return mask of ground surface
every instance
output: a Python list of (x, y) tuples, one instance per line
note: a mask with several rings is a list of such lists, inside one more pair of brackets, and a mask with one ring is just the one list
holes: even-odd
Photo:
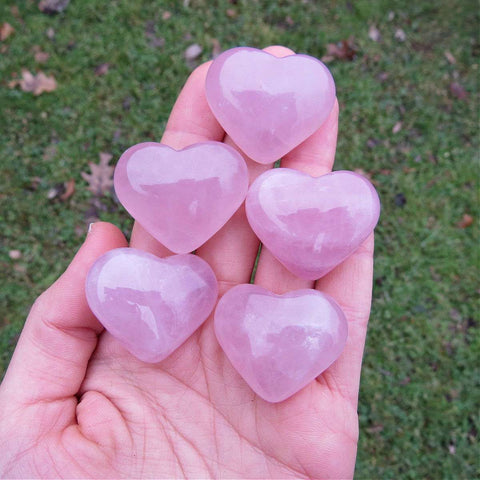
[[(100, 151), (113, 154), (112, 164), (127, 147), (143, 140), (158, 140), (177, 94), (190, 71), (183, 54), (188, 46), (197, 43), (204, 49), (198, 61), (208, 60), (218, 47), (283, 45), (320, 58), (327, 53), (327, 46), (352, 37), (349, 48), (341, 47), (329, 64), (336, 81), (341, 108), (340, 131), (336, 169), (361, 169), (375, 181), (384, 207), (377, 233), (374, 302), (364, 364), (359, 408), (361, 432), (356, 478), (474, 478), (479, 474), (478, 455), (479, 352), (478, 319), (478, 59), (480, 55), (478, 5), (473, 1), (404, 2), (396, 1), (203, 1), (177, 2), (73, 0), (64, 12), (50, 17), (39, 11), (35, 1), (16, 2), (5, 0), (0, 3), (0, 25), (7, 21), (16, 31), (0, 43), (0, 372), (6, 367), (28, 309), (35, 297), (61, 273), (83, 238), (88, 222), (96, 217), (118, 224), (128, 233), (132, 222), (110, 194), (97, 198), (89, 192), (80, 172), (89, 172), (88, 162), (98, 163)], [(35, 96), (12, 84), (23, 69), (55, 76), (57, 89)], [(73, 179), (76, 192), (72, 192), (63, 185)]]

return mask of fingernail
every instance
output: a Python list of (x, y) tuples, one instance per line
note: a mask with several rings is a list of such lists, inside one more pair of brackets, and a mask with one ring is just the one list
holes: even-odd
[(93, 222), (89, 224), (87, 232), (87, 237), (91, 232), (92, 230), (95, 223), (96, 222)]

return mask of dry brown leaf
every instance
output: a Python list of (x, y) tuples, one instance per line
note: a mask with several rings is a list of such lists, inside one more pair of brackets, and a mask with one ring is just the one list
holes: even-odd
[(38, 7), (43, 13), (50, 14), (54, 14), (62, 12), (69, 4), (70, 0), (40, 0)]
[(26, 92), (32, 92), (35, 96), (39, 95), (44, 92), (49, 92), (54, 91), (57, 87), (56, 81), (53, 76), (46, 76), (43, 72), (39, 72), (37, 75), (33, 75), (32, 73), (27, 70), (22, 70), (22, 78), (19, 80), (13, 80), (7, 83), (9, 88), (13, 88), (19, 85), (22, 90)]
[(335, 59), (348, 61), (352, 61), (355, 57), (358, 50), (354, 42), (353, 36), (336, 44), (331, 43), (327, 45), (327, 51), (326, 55), (322, 57), (322, 61), (327, 63)]
[(464, 214), (462, 220), (457, 223), (456, 226), (461, 229), (464, 229), (472, 225), (473, 221), (473, 217), (472, 216), (468, 214)]
[(450, 85), (450, 91), (453, 96), (461, 100), (462, 100), (466, 99), (468, 95), (465, 89), (460, 83), (456, 82), (452, 82)]
[(91, 162), (89, 164), (91, 171), (91, 175), (81, 171), (81, 177), (89, 183), (88, 189), (96, 196), (101, 196), (113, 187), (113, 175), (114, 167), (108, 165), (113, 156), (110, 153), (102, 152), (99, 154), (100, 160), (98, 165)]
[(68, 180), (70, 181), (65, 182), (65, 192), (59, 196), (59, 197), (61, 201), (65, 201), (71, 197), (74, 194), (75, 190), (75, 180), (73, 179)]
[(375, 25), (371, 25), (369, 29), (369, 31), (368, 35), (371, 40), (375, 42), (377, 42), (381, 40), (381, 36), (380, 32), (376, 27)]
[(448, 51), (448, 50), (444, 52), (444, 54), (447, 60), (450, 64), (454, 65), (456, 64), (456, 60), (455, 58), (450, 51)]
[(102, 76), (106, 74), (108, 72), (110, 65), (109, 63), (102, 63), (96, 67), (94, 72), (96, 76)]
[(15, 31), (14, 29), (9, 23), (5, 22), (0, 26), (0, 41), (4, 41), (5, 40)]
[(34, 55), (35, 61), (39, 63), (43, 63), (47, 61), (49, 58), (50, 54), (46, 52), (41, 51), (37, 51)]

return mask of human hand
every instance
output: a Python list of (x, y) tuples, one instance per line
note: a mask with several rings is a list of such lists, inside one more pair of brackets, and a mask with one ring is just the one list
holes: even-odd
[[(321, 280), (312, 282), (293, 277), (265, 248), (261, 253), (254, 282), (277, 293), (303, 288), (316, 288), (334, 297), (347, 316), (349, 327), (348, 343), (339, 359), (312, 383), (287, 400), (274, 405), (257, 397), (233, 368), (216, 341), (211, 317), (168, 358), (157, 364), (146, 364), (133, 357), (102, 327), (89, 310), (84, 293), (85, 278), (92, 263), (107, 250), (127, 245), (123, 235), (113, 225), (97, 222), (65, 273), (34, 303), (0, 390), (0, 473), (2, 477), (163, 478), (351, 478), (354, 470), (358, 433), (357, 401), (362, 357), (371, 301), (373, 235), (349, 258)], [(211, 265), (217, 277), (221, 295), (233, 286), (249, 282), (259, 245), (258, 240), (249, 226), (243, 205), (223, 228), (196, 252)], [(205, 99), (204, 86), (208, 64), (193, 72), (174, 106), (162, 142), (176, 149), (207, 140), (223, 141), (233, 146), (211, 113)], [(338, 107), (337, 103), (329, 118), (321, 128), (282, 160), (282, 166), (298, 169), (316, 176), (329, 172), (333, 164), (337, 137)], [(162, 256), (171, 254), (136, 223), (130, 245)], [(270, 167), (247, 160), (251, 181)], [(268, 51), (279, 57), (293, 53), (282, 47), (269, 47)]]

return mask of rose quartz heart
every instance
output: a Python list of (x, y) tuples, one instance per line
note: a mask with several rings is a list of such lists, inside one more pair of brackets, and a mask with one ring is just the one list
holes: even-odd
[(158, 362), (164, 359), (185, 341), (207, 318), (214, 308), (218, 294), (217, 282), (213, 271), (205, 261), (194, 255), (177, 255), (162, 259), (148, 253), (131, 248), (119, 248), (108, 252), (99, 258), (90, 269), (86, 282), (86, 297), (92, 311), (105, 328), (135, 356), (145, 362)]
[(341, 309), (332, 298), (318, 291), (305, 289), (278, 295), (256, 285), (244, 284), (232, 288), (220, 300), (215, 311), (214, 324), (217, 338), (225, 353), (237, 371), (258, 395), (269, 402), (279, 402), (289, 397), (304, 387), (319, 375), (334, 362), (343, 350), (347, 336), (347, 321)]
[(362, 176), (348, 171), (338, 171), (316, 178), (295, 170), (284, 168), (277, 168), (262, 174), (252, 185), (247, 196), (246, 209), (248, 220), (252, 228), (262, 242), (283, 265), (298, 277), (314, 280), (323, 276), (353, 253), (373, 230), (379, 218), (380, 206), (378, 195), (369, 181)]
[(244, 200), (248, 189), (248, 174), (245, 162), (241, 155), (230, 146), (217, 142), (208, 142), (196, 144), (179, 151), (158, 143), (149, 142), (136, 145), (128, 149), (121, 157), (115, 169), (114, 182), (116, 194), (125, 208), (149, 233), (170, 250), (176, 253), (187, 253), (193, 251), (204, 243), (220, 229), (235, 212)]
[(276, 161), (302, 142), (318, 129), (327, 118), (335, 102), (335, 86), (334, 81), (327, 67), (317, 59), (306, 55), (294, 55), (278, 58), (261, 50), (244, 47), (239, 47), (228, 50), (217, 57), (209, 68), (206, 79), (206, 96), (212, 112), (224, 129), (243, 152), (259, 163), (267, 164)]

